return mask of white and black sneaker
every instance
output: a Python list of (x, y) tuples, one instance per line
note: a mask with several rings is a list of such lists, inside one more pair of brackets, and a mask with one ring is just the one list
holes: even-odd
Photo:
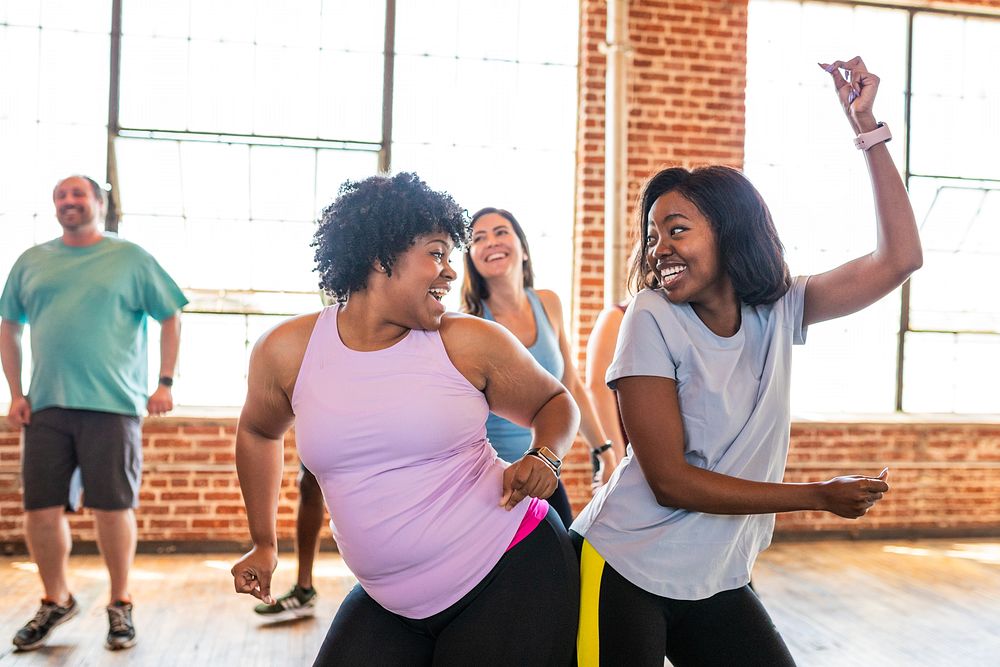
[(315, 615), (315, 607), (318, 596), (315, 588), (304, 589), (297, 584), (288, 592), (277, 598), (273, 604), (257, 604), (254, 609), (257, 614), (274, 619), (287, 619), (311, 616)]
[(133, 606), (130, 602), (117, 601), (107, 607), (109, 622), (109, 630), (105, 645), (108, 650), (117, 650), (129, 648), (136, 644), (136, 635), (132, 617)]
[(65, 606), (61, 606), (54, 602), (43, 599), (39, 608), (34, 617), (18, 631), (13, 639), (13, 643), (17, 650), (22, 651), (34, 650), (44, 644), (52, 629), (73, 617), (78, 613), (79, 607), (75, 598), (71, 595), (69, 601)]

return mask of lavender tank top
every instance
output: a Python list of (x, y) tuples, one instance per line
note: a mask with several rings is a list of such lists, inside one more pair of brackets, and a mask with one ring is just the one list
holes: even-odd
[(322, 310), (310, 338), (292, 396), (299, 456), (321, 485), (341, 555), (368, 594), (390, 612), (420, 620), (446, 609), (475, 587), (497, 563), (517, 531), (530, 503), (522, 502), (509, 512), (499, 506), (504, 464), (486, 440), (485, 421), (490, 410), (484, 396), (451, 364), (439, 332), (411, 330), (404, 339), (383, 351), (361, 352), (348, 349), (340, 338), (337, 325), (338, 305)]

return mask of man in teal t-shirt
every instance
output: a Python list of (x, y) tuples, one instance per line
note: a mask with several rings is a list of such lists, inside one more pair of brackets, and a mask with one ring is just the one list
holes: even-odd
[[(104, 192), (93, 179), (73, 175), (57, 183), (53, 193), (57, 219), (64, 230), (61, 237), (28, 249), (15, 262), (0, 298), (0, 356), (12, 399), (7, 421), (24, 431), (22, 466), (26, 540), (46, 592), (37, 615), (15, 634), (13, 643), (20, 651), (41, 647), (52, 629), (80, 610), (68, 587), (66, 572), (72, 542), (64, 508), (75, 509), (81, 479), (85, 506), (93, 510), (99, 546), (111, 579), (107, 649), (128, 648), (136, 643), (127, 580), (136, 545), (135, 514), (141, 477), (141, 418), (146, 411), (157, 416), (174, 408), (171, 390), (180, 337), (179, 311), (188, 300), (151, 255), (137, 245), (103, 233), (97, 225), (105, 209)], [(147, 319), (150, 315), (161, 323), (160, 376), (157, 389), (147, 398)], [(21, 333), (25, 324), (29, 325), (33, 366), (28, 394), (22, 391)]]

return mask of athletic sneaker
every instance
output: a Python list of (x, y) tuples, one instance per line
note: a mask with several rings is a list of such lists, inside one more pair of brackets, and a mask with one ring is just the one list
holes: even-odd
[(289, 592), (277, 598), (273, 604), (269, 605), (261, 603), (255, 606), (254, 611), (258, 614), (271, 618), (294, 618), (310, 616), (314, 615), (316, 602), (318, 597), (315, 588), (305, 589), (296, 584)]
[(18, 650), (25, 651), (36, 649), (43, 645), (52, 629), (73, 617), (78, 613), (79, 607), (75, 599), (71, 594), (69, 602), (66, 606), (61, 606), (54, 602), (42, 599), (40, 606), (33, 619), (19, 630), (13, 639), (13, 643)]
[(132, 619), (133, 604), (127, 602), (116, 601), (107, 607), (109, 622), (109, 630), (106, 641), (106, 648), (110, 650), (117, 650), (133, 647), (136, 642), (136, 635)]

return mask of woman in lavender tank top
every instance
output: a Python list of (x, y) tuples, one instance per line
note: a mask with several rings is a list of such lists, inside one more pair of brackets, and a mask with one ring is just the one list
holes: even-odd
[[(560, 457), (569, 449), (579, 423), (579, 412), (565, 388), (538, 365), (520, 343), (500, 325), (470, 316), (446, 313), (441, 301), (456, 276), (448, 256), (467, 240), (466, 214), (447, 194), (433, 191), (413, 173), (345, 183), (337, 200), (324, 211), (314, 242), (321, 287), (338, 299), (337, 305), (283, 322), (260, 338), (251, 357), (247, 397), (237, 430), (236, 459), (254, 547), (232, 568), (235, 588), (271, 604), (270, 580), (276, 564), (276, 507), (283, 469), (282, 444), (285, 432), (295, 423), (299, 455), (321, 485), (341, 554), (360, 582), (342, 603), (316, 659), (316, 665), (568, 665), (572, 661), (579, 600), (579, 575), (575, 554), (562, 523), (544, 500), (557, 488)], [(511, 464), (500, 460), (486, 438), (485, 420), (490, 410), (532, 431), (531, 450)]]

